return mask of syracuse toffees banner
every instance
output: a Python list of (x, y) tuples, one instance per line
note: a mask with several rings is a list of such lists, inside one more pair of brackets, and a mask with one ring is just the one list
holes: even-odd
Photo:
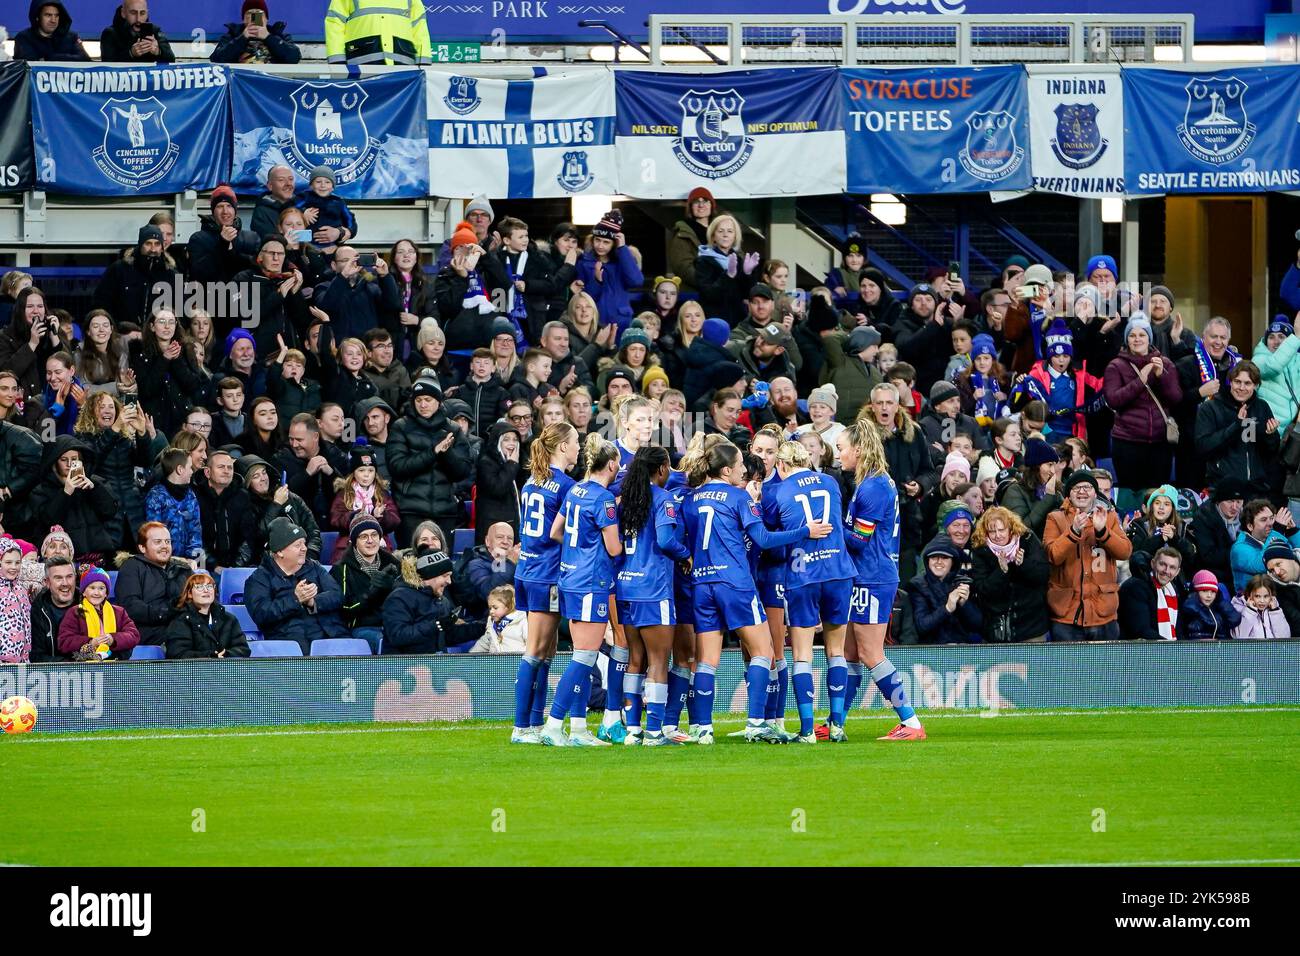
[(328, 165), (335, 173), (337, 194), (350, 199), (418, 198), (428, 195), (428, 164), (424, 125), (424, 81), (417, 71), (403, 71), (364, 80), (317, 80), (287, 79), (242, 69), (232, 71), (231, 95), (234, 131), (232, 185), (240, 191), (260, 191), (273, 164), (291, 167), (299, 184), (307, 185), (311, 169)]
[(1124, 71), (1126, 186), (1129, 194), (1196, 192), (1241, 192), (1300, 189), (1300, 70), (1293, 66), (1235, 68), (1217, 71), (1131, 70)]
[(620, 193), (642, 199), (682, 199), (696, 186), (705, 185), (718, 198), (829, 194), (843, 192), (845, 180), (844, 130), (835, 68), (806, 68), (700, 74), (627, 71), (616, 74), (618, 105), (617, 149)]
[(8, 62), (0, 64), (0, 192), (21, 191), (32, 188), (34, 180), (34, 166), (30, 120), (30, 103), (26, 62)]
[(848, 191), (854, 193), (957, 193), (1028, 189), (1032, 184), (1025, 71), (1021, 66), (975, 68), (841, 69), (848, 161)]
[(1119, 196), (1124, 194), (1124, 119), (1121, 77), (1118, 67), (1096, 72), (1081, 72), (1066, 67), (1029, 71), (1030, 135), (1034, 190), (1083, 197)]
[(99, 196), (147, 195), (211, 189), (228, 177), (230, 166), (230, 116), (227, 68), (218, 65), (115, 67), (58, 67), (33, 64), (30, 70), (32, 121), (38, 187), (55, 192)]
[(614, 149), (614, 78), (604, 70), (564, 76), (545, 76), (524, 80), (502, 80), (428, 71), (427, 75), (428, 144), (427, 161), (433, 194), (448, 197), (470, 197), (483, 194), (493, 198), (525, 199), (618, 193)]

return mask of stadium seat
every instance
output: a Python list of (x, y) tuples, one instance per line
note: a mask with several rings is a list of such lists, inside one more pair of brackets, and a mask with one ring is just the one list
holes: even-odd
[(474, 546), (475, 530), (471, 528), (454, 529), (452, 545), (453, 556), (459, 555), (463, 551)]
[(115, 594), (115, 586), (119, 571), (113, 570), (110, 571), (106, 571), (109, 580), (108, 591), (108, 595), (111, 599)]
[(355, 656), (368, 656), (372, 654), (370, 646), (365, 640), (357, 638), (343, 638), (339, 639), (317, 639), (311, 643), (310, 657)]
[(335, 531), (323, 531), (321, 535), (322, 548), (321, 549), (321, 563), (332, 560), (332, 558), (340, 533)]
[(221, 573), (219, 601), (224, 605), (235, 604), (242, 604), (244, 590), (247, 580), (256, 569), (252, 568), (225, 568)]
[(162, 646), (152, 645), (138, 645), (133, 648), (129, 659), (133, 661), (153, 661), (165, 659), (165, 650)]
[(232, 604), (224, 607), (239, 622), (242, 632), (249, 641), (262, 640), (262, 635), (256, 624), (252, 619), (248, 609), (242, 605)]
[(467, 654), (477, 642), (477, 640), (471, 640), (460, 644), (452, 645), (447, 647), (446, 653), (451, 654)]
[(301, 647), (296, 641), (280, 640), (262, 640), (250, 643), (250, 656), (254, 658), (265, 657), (302, 657)]

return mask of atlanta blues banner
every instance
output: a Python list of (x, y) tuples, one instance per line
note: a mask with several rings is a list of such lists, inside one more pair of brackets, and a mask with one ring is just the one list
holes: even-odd
[(717, 197), (753, 197), (842, 193), (845, 181), (844, 129), (835, 69), (808, 68), (695, 74), (628, 71), (617, 74), (618, 116), (617, 143), (620, 193), (640, 198), (681, 199), (697, 186), (706, 185)]
[(263, 75), (251, 70), (233, 70), (231, 92), (234, 132), (232, 183), (237, 190), (260, 191), (272, 165), (287, 165), (304, 187), (313, 168), (328, 165), (335, 173), (337, 194), (349, 199), (425, 197), (428, 193), (428, 167), (424, 125), (424, 80), (417, 71), (405, 71), (364, 80), (312, 81)]
[(847, 190), (854, 193), (956, 193), (1027, 189), (1032, 185), (1025, 72), (1021, 66), (977, 68), (841, 69), (849, 173)]
[(1300, 125), (1296, 122), (1300, 101), (1300, 69), (1278, 66), (1195, 72), (1167, 70), (1128, 70), (1124, 71), (1126, 183), (1129, 193), (1228, 192), (1300, 189)]
[(0, 192), (21, 191), (31, 188), (34, 180), (34, 168), (31, 133), (27, 66), (25, 62), (0, 63)]
[(1124, 142), (1123, 97), (1120, 70), (1116, 67), (1097, 72), (1081, 72), (1069, 69), (1030, 70), (1028, 78), (1033, 185), (1036, 190), (1082, 197), (1118, 196), (1124, 193)]
[(30, 73), (33, 138), (39, 186), (54, 192), (104, 196), (163, 194), (193, 189), (208, 190), (227, 178), (230, 166), (230, 118), (227, 69), (214, 65), (123, 68), (107, 67), (58, 67), (33, 64)]
[(617, 194), (614, 154), (614, 80), (608, 72), (518, 80), (501, 80), (427, 71), (428, 161), (432, 194), (448, 197), (470, 197), (481, 194), (512, 199), (564, 197), (582, 193)]

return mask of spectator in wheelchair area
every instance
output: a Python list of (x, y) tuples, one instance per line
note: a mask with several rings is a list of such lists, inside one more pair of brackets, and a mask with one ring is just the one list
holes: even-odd
[(246, 583), (244, 601), (249, 613), (266, 640), (289, 640), (298, 642), (304, 656), (309, 655), (313, 640), (349, 637), (340, 615), (342, 592), (338, 585), (319, 563), (308, 556), (306, 530), (282, 516), (270, 524), (266, 555)]
[(141, 644), (163, 646), (168, 626), (177, 614), (177, 604), (186, 581), (194, 569), (191, 562), (173, 556), (172, 537), (167, 526), (159, 521), (147, 521), (137, 532), (137, 553), (126, 558), (121, 562), (114, 596), (130, 614), (140, 633)]
[(428, 654), (447, 649), (446, 632), (453, 616), (453, 608), (445, 593), (452, 580), (453, 563), (446, 552), (421, 545), (418, 551), (403, 558), (400, 579), (384, 602), (382, 611), (384, 639), (383, 654)]
[(187, 579), (177, 602), (177, 615), (168, 626), (165, 635), (167, 659), (212, 659), (245, 658), (250, 656), (249, 645), (237, 619), (217, 602), (217, 589), (215, 579), (205, 571), (198, 571)]

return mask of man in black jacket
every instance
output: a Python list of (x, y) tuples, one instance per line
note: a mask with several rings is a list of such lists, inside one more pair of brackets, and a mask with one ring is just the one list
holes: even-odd
[(203, 544), (207, 559), (207, 569), (215, 574), (238, 564), (238, 551), (251, 523), (251, 503), (242, 481), (235, 473), (234, 459), (228, 450), (220, 448), (210, 451), (204, 471), (208, 481), (194, 483), (200, 506)]
[(185, 583), (193, 569), (189, 561), (173, 557), (170, 533), (164, 523), (147, 522), (139, 528), (137, 538), (138, 554), (131, 555), (121, 566), (114, 590), (114, 600), (125, 609), (137, 626), (142, 644), (164, 646), (167, 626), (180, 613), (176, 605)]
[(328, 528), (330, 509), (334, 495), (334, 481), (336, 477), (344, 477), (324, 453), (319, 424), (311, 413), (304, 412), (294, 416), (288, 431), (288, 447), (280, 450), (273, 463), (287, 477), (289, 489), (306, 503), (319, 524)]
[(412, 540), (418, 524), (431, 519), (439, 525), (447, 541), (451, 541), (455, 529), (461, 525), (465, 516), (463, 504), (454, 494), (454, 485), (472, 473), (467, 441), (460, 429), (450, 424), (441, 409), (442, 391), (428, 379), (418, 379), (413, 386), (411, 403), (413, 411), (392, 424), (386, 449), (387, 464), (394, 480), (394, 493), (402, 518), (401, 540)]
[[(1280, 431), (1282, 427), (1267, 402), (1258, 395), (1260, 371), (1253, 361), (1243, 360), (1231, 371), (1229, 380), (1217, 394), (1197, 407), (1195, 417), (1194, 452), (1207, 484), (1212, 488), (1230, 475), (1244, 481), (1243, 491), (1248, 498), (1268, 497), (1277, 491), (1272, 479), (1280, 445)], [(1191, 487), (1201, 487), (1199, 482)]]
[(576, 385), (586, 387), (590, 392), (594, 387), (591, 371), (585, 362), (579, 360), (571, 351), (568, 327), (562, 321), (549, 321), (543, 327), (539, 346), (548, 352), (552, 359), (551, 373), (548, 381), (563, 395)]
[(251, 328), (257, 354), (272, 355), (277, 353), (281, 343), (290, 348), (298, 347), (300, 334), (307, 329), (310, 317), (307, 302), (302, 291), (306, 277), (301, 271), (286, 265), (286, 248), (283, 236), (273, 235), (261, 239), (254, 267), (240, 271), (232, 277), (242, 295), (247, 296), (257, 322)]
[(895, 340), (900, 359), (914, 366), (917, 372), (916, 388), (924, 394), (930, 389), (934, 382), (942, 378), (949, 358), (952, 354), (951, 333), (954, 322), (964, 316), (964, 307), (945, 301), (940, 304), (938, 293), (929, 284), (921, 284), (912, 289), (908, 297), (906, 310), (897, 327)]
[(1270, 578), (1274, 584), (1279, 605), (1289, 626), (1292, 637), (1300, 636), (1300, 556), (1286, 543), (1276, 542), (1264, 550), (1263, 559)]
[(22, 526), (27, 516), (27, 495), (39, 479), (42, 454), (41, 442), (36, 434), (23, 426), (0, 420), (0, 520), (15, 527)]
[(33, 0), (29, 10), (30, 28), (19, 32), (15, 37), (14, 60), (74, 62), (90, 60), (77, 33), (71, 31), (72, 19), (63, 3), (46, 0)]
[(1192, 517), (1192, 533), (1196, 546), (1196, 562), (1198, 570), (1209, 570), (1221, 581), (1232, 581), (1231, 548), (1241, 528), (1241, 514), (1245, 493), (1243, 483), (1234, 476), (1219, 482), (1210, 498), (1199, 507)]
[(275, 165), (268, 171), (266, 185), (268, 191), (257, 199), (251, 219), (250, 228), (262, 238), (272, 235), (280, 234), (279, 217), (284, 209), (296, 205), (294, 172), (286, 165)]
[[(1135, 549), (1130, 559), (1131, 577), (1119, 588), (1118, 607), (1118, 620), (1121, 639), (1174, 640), (1177, 634), (1177, 615), (1172, 615), (1164, 622), (1160, 620), (1158, 592), (1163, 591), (1166, 596), (1166, 605), (1175, 611), (1183, 606), (1189, 596), (1186, 584), (1181, 575), (1182, 556), (1176, 549), (1166, 546), (1158, 549), (1153, 555)], [(1166, 632), (1161, 632), (1161, 623), (1165, 624)]]
[(159, 27), (149, 21), (148, 0), (123, 0), (114, 15), (113, 23), (101, 33), (101, 60), (106, 63), (121, 62), (146, 63), (171, 63), (175, 61), (175, 56), (166, 38)]
[(76, 568), (71, 559), (63, 556), (53, 556), (45, 560), (46, 587), (33, 598), (31, 610), (32, 641), (30, 659), (32, 663), (54, 662), (72, 659), (70, 655), (61, 654), (58, 649), (58, 634), (65, 612), (80, 604), (82, 597), (76, 585)]
[(930, 391), (929, 403), (918, 422), (929, 444), (931, 457), (936, 466), (942, 465), (947, 453), (947, 444), (956, 434), (964, 434), (970, 437), (975, 448), (981, 450), (987, 447), (987, 442), (980, 427), (974, 418), (961, 412), (961, 400), (957, 387), (944, 379), (934, 383)]
[(153, 307), (160, 297), (174, 290), (176, 275), (175, 260), (164, 250), (164, 234), (158, 226), (146, 225), (140, 228), (136, 246), (106, 268), (95, 291), (94, 299), (95, 307), (108, 311), (115, 325), (128, 321), (143, 327), (153, 312)]
[[(1203, 488), (1206, 484), (1207, 459), (1200, 447), (1197, 419), (1201, 405), (1228, 391), (1236, 360), (1228, 351), (1231, 335), (1231, 324), (1223, 317), (1214, 317), (1207, 322), (1203, 330), (1203, 340), (1216, 376), (1203, 384), (1197, 354), (1174, 356), (1183, 397), (1174, 408), (1165, 410), (1179, 423), (1180, 439), (1176, 452), (1175, 473), (1179, 487)], [(1260, 423), (1260, 438), (1267, 416)]]
[(340, 342), (347, 338), (360, 338), (369, 330), (381, 326), (381, 316), (386, 311), (395, 313), (401, 311), (401, 300), (395, 280), (390, 273), (387, 261), (381, 257), (376, 259), (373, 274), (366, 272), (360, 264), (358, 252), (352, 247), (341, 245), (335, 250), (333, 259), (334, 277), (317, 288), (313, 297), (314, 305), (329, 315), (334, 336)]
[(286, 26), (282, 20), (268, 26), (269, 12), (265, 0), (245, 0), (242, 6), (242, 22), (226, 24), (227, 32), (216, 44), (210, 60), (215, 63), (262, 63), (295, 64), (300, 61), (301, 53), (291, 36), (285, 32)]
[(210, 215), (200, 218), (201, 228), (190, 236), (188, 243), (190, 262), (189, 279), (200, 282), (223, 282), (232, 280), (236, 274), (251, 267), (259, 251), (260, 239), (254, 231), (243, 229), (238, 214), (238, 200), (232, 187), (223, 183), (212, 191), (210, 198)]

